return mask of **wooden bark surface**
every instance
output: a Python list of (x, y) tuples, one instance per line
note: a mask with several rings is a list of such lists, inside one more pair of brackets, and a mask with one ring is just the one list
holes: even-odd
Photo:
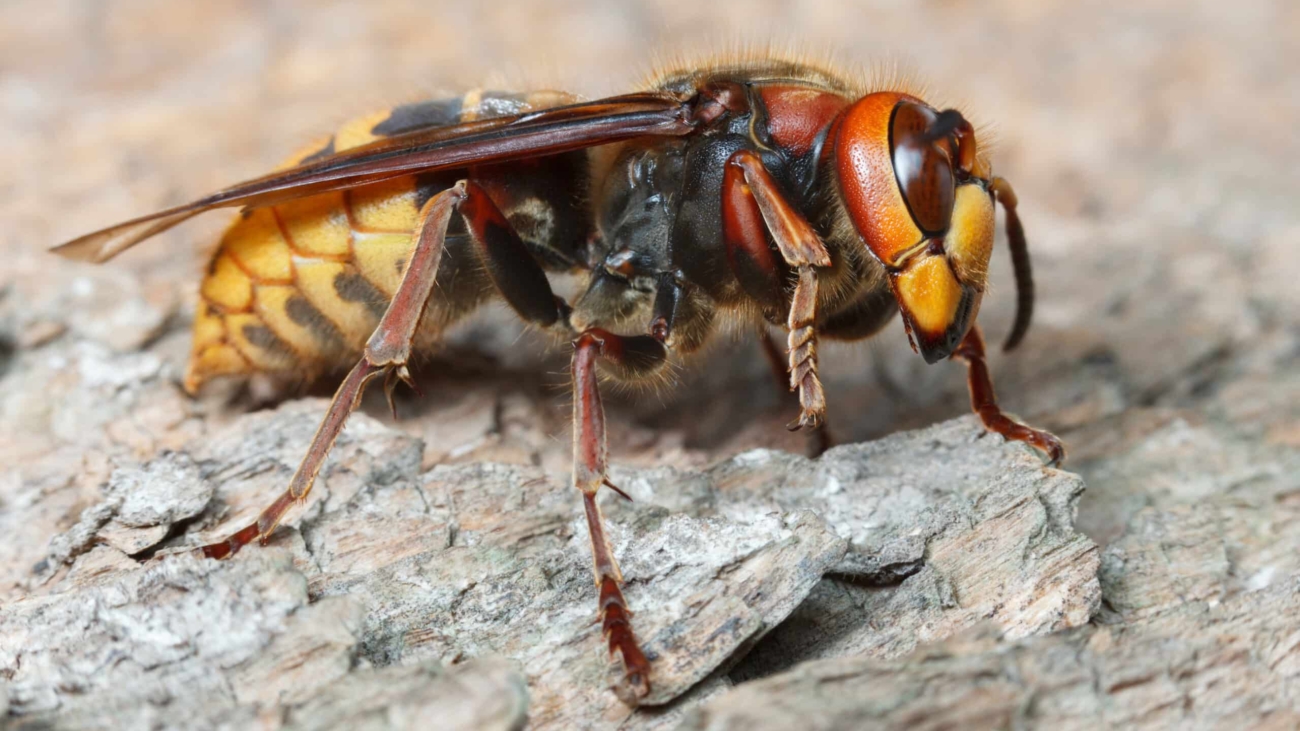
[[(1300, 354), (1300, 135), (1300, 8), (1281, 0), (1228, 3), (975, 1), (912, 4), (688, 2), (424, 3), (18, 0), (0, 7), (0, 609), (0, 726), (18, 728), (442, 728), (459, 729), (1296, 727), (1300, 640)], [(185, 551), (243, 525), (286, 484), (321, 415), (332, 384), (285, 393), (226, 385), (189, 399), (180, 390), (198, 276), (221, 216), (202, 219), (99, 268), (68, 264), (43, 252), (58, 240), (261, 173), (305, 141), (373, 108), (469, 86), (557, 85), (590, 95), (627, 90), (653, 45), (710, 49), (758, 16), (787, 37), (864, 62), (900, 52), (975, 121), (996, 126), (995, 166), (1017, 186), (1038, 277), (1037, 321), (1019, 352), (992, 358), (999, 392), (1008, 408), (1062, 435), (1071, 453), (1063, 471), (1045, 468), (1031, 451), (985, 434), (970, 415), (960, 366), (925, 366), (894, 323), (871, 345), (828, 347), (823, 366), (833, 431), (843, 445), (812, 461), (805, 438), (781, 429), (794, 413), (751, 338), (729, 339), (682, 369), (672, 391), (608, 395), (613, 478), (635, 501), (601, 496), (637, 626), (657, 674), (651, 705), (632, 712), (610, 689), (618, 675), (603, 655), (579, 499), (570, 487), (565, 354), (494, 308), (456, 332), (444, 350), (416, 364), (424, 398), (402, 398), (397, 422), (374, 397), (347, 429), (311, 497), (267, 546), (215, 563)], [(994, 343), (1012, 320), (1012, 285), (1000, 238), (981, 320)]]

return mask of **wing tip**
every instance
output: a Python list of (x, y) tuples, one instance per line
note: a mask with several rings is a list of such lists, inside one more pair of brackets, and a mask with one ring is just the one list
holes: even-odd
[(101, 231), (86, 235), (49, 248), (49, 252), (68, 260), (99, 264), (111, 257), (111, 254), (104, 255), (105, 232)]
[(202, 208), (173, 209), (126, 222), (79, 237), (50, 248), (50, 252), (70, 260), (98, 264), (106, 262), (125, 250), (184, 221), (202, 211)]

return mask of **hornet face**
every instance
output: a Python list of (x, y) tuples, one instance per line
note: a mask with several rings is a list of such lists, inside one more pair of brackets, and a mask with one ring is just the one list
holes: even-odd
[(965, 337), (975, 319), (985, 290), (994, 233), (994, 206), (986, 168), (977, 158), (972, 126), (955, 110), (939, 112), (912, 96), (891, 91), (867, 95), (848, 109), (841, 120), (835, 142), (835, 164), (842, 197), (852, 222), (874, 257), (884, 265), (913, 347), (931, 364), (950, 356)]

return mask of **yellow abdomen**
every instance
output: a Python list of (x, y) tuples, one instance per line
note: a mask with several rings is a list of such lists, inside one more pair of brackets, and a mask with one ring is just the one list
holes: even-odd
[(229, 227), (201, 285), (201, 299), (195, 321), (193, 350), (185, 382), (186, 390), (195, 391), (210, 377), (258, 372), (316, 372), (360, 352), (398, 286), (413, 243), (412, 233), (418, 212), (415, 179), (403, 178), (371, 186), (308, 198), (246, 213)]
[[(413, 242), (413, 231), (425, 191), (412, 176), (348, 190), (328, 193), (242, 213), (228, 228), (202, 282), (194, 326), (193, 348), (184, 387), (192, 393), (211, 377), (261, 372), (294, 374), (309, 378), (358, 356), (399, 285)], [(418, 103), (387, 110), (350, 122), (327, 140), (292, 157), (283, 167), (295, 166), (309, 158), (349, 149), (391, 134), (568, 103), (576, 98), (560, 92), (507, 93), (474, 91), (458, 98)]]

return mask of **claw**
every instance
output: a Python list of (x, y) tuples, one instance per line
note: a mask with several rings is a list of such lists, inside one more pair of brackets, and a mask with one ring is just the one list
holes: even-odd
[(627, 501), (633, 502), (633, 498), (621, 489), (609, 481), (608, 476), (602, 479), (603, 485), (610, 488)]
[(406, 366), (402, 366), (399, 375), (403, 383), (418, 397), (423, 397), (424, 395), (422, 391), (417, 385)]
[(815, 411), (803, 410), (800, 414), (799, 418), (787, 424), (786, 429), (792, 432), (797, 431), (805, 427), (816, 429), (822, 425), (822, 414)]
[(418, 396), (423, 396), (422, 392), (415, 385), (409, 371), (405, 365), (390, 368), (385, 374), (384, 387), (385, 396), (394, 420), (398, 419), (394, 395), (398, 380), (408, 386)]
[(396, 369), (390, 369), (385, 374), (383, 388), (386, 400), (389, 406), (393, 419), (397, 420), (397, 414), (394, 393), (396, 385)]
[(1062, 463), (1065, 457), (1065, 450), (1063, 444), (1058, 437), (1048, 432), (1038, 430), (1034, 430), (1035, 438), (1030, 443), (1045, 454), (1048, 458), (1048, 466), (1056, 468)]

